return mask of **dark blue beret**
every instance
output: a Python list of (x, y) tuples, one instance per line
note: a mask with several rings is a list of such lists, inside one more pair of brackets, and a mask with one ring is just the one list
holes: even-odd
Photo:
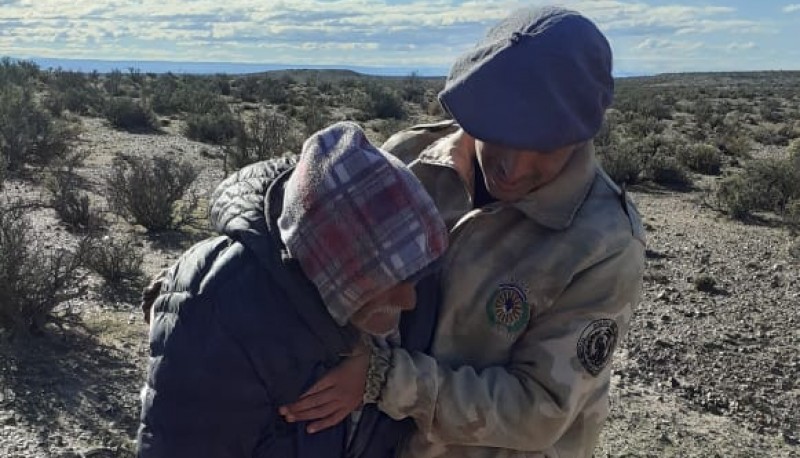
[(451, 70), (444, 89), (439, 95), (439, 101), (468, 134), (485, 142), (516, 148), (545, 152), (593, 138), (601, 126), (604, 113), (613, 100), (612, 54), (608, 41), (594, 23), (576, 12), (557, 7), (540, 7), (519, 10), (492, 28), (476, 47), (458, 58)]

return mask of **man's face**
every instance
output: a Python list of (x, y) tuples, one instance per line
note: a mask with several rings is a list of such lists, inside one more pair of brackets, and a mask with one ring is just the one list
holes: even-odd
[(416, 305), (416, 295), (414, 284), (410, 282), (403, 282), (381, 293), (369, 301), (356, 312), (351, 318), (351, 323), (359, 329), (369, 334), (381, 336), (391, 332), (398, 326), (401, 312), (414, 309)]
[(569, 145), (553, 151), (545, 152), (530, 150), (520, 150), (491, 144), (475, 139), (476, 155), (484, 175), (486, 187), (492, 196), (501, 201), (515, 201), (555, 179), (565, 166), (575, 150), (577, 145)]

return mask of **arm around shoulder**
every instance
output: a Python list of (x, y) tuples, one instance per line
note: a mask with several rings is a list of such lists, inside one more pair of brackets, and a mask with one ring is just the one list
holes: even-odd
[(451, 368), (422, 353), (410, 353), (400, 349), (392, 350), (391, 365), (378, 403), (379, 408), (395, 419), (412, 417), (428, 440), (448, 444), (507, 448), (528, 451), (539, 451), (552, 447), (582, 414), (585, 421), (603, 421), (607, 413), (607, 392), (610, 378), (609, 367), (612, 355), (620, 340), (627, 332), (633, 308), (639, 299), (644, 261), (642, 244), (632, 238), (623, 250), (577, 274), (552, 306), (535, 317), (526, 331), (513, 346), (507, 365), (478, 369), (468, 366)]

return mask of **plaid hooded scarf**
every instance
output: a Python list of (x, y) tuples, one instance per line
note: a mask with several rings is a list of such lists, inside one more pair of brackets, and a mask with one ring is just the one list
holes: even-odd
[(280, 235), (291, 256), (297, 260), (306, 275), (316, 286), (332, 317), (341, 325), (345, 325), (353, 314), (375, 296), (405, 280), (410, 279), (440, 257), (447, 247), (447, 229), (432, 200), (416, 177), (395, 157), (373, 146), (357, 124), (342, 121), (314, 134), (305, 142), (297, 165), (286, 185), (282, 213), (278, 220)]

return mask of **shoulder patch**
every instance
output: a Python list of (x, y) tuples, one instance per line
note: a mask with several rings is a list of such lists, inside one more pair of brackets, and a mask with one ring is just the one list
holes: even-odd
[(599, 319), (591, 322), (583, 331), (577, 345), (577, 355), (582, 365), (592, 376), (596, 376), (604, 369), (611, 357), (618, 341), (618, 327), (616, 321), (609, 319)]
[(487, 317), (490, 323), (503, 328), (510, 333), (516, 333), (525, 328), (530, 320), (531, 314), (531, 307), (528, 302), (526, 293), (522, 288), (512, 283), (504, 283), (499, 285), (492, 295), (487, 303), (486, 308)]

